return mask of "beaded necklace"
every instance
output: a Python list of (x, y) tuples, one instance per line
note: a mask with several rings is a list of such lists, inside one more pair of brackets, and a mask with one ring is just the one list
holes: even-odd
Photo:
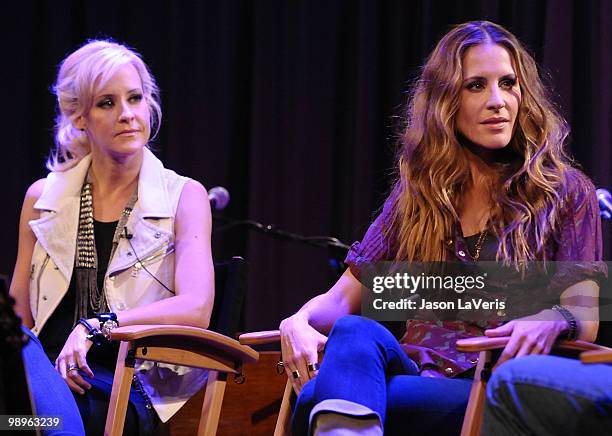
[[(75, 259), (76, 289), (75, 322), (79, 319), (88, 317), (88, 306), (95, 314), (109, 311), (104, 285), (102, 289), (98, 289), (97, 278), (98, 261), (94, 233), (94, 209), (90, 169), (82, 188), (80, 198), (80, 207)], [(136, 187), (122, 213), (114, 233), (109, 263), (115, 252), (129, 217), (138, 198), (138, 191)]]

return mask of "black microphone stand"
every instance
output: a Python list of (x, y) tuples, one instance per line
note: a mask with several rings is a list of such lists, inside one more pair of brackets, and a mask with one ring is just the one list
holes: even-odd
[(306, 236), (286, 231), (278, 228), (272, 224), (263, 224), (257, 221), (251, 220), (239, 220), (215, 214), (214, 218), (224, 224), (213, 230), (216, 232), (226, 231), (233, 228), (242, 227), (282, 240), (294, 241), (308, 245), (329, 249), (329, 264), (337, 278), (343, 273), (346, 268), (344, 261), (350, 247), (335, 237), (325, 236)]

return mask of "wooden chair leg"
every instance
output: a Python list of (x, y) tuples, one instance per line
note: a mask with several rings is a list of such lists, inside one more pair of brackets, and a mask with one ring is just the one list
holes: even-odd
[(132, 346), (132, 342), (121, 342), (119, 349), (118, 358), (113, 380), (113, 383), (108, 412), (104, 432), (105, 436), (122, 436), (124, 424), (129, 398), (129, 394), (134, 373), (133, 361), (126, 365), (126, 358)]
[(484, 410), (484, 406), (486, 395), (486, 385), (488, 378), (482, 371), (488, 372), (491, 358), (491, 351), (484, 351), (480, 353), (478, 362), (475, 373), (474, 381), (472, 385), (461, 431), (461, 436), (480, 436), (481, 427)]
[(214, 436), (217, 431), (222, 403), (226, 386), (227, 374), (212, 370), (210, 370), (208, 376), (198, 431), (198, 436)]
[(291, 413), (292, 412), (291, 405), (291, 397), (293, 394), (293, 390), (291, 382), (287, 380), (279, 413), (274, 432), (274, 436), (286, 436), (290, 435)]

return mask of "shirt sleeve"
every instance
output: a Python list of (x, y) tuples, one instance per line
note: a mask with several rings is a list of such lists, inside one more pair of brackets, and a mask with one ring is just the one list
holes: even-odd
[(393, 259), (395, 254), (394, 244), (389, 236), (388, 231), (390, 229), (392, 218), (392, 209), (396, 199), (396, 195), (392, 192), (385, 202), (382, 210), (372, 223), (366, 232), (361, 242), (357, 241), (352, 244), (345, 261), (354, 276), (359, 280), (364, 267), (375, 262)]
[(554, 279), (556, 287), (564, 289), (578, 282), (589, 279), (599, 282), (607, 277), (608, 272), (606, 264), (603, 260), (602, 235), (601, 221), (598, 203), (593, 185), (589, 181), (587, 187), (576, 191), (568, 200), (561, 214), (558, 235), (554, 260), (558, 262), (558, 269)]

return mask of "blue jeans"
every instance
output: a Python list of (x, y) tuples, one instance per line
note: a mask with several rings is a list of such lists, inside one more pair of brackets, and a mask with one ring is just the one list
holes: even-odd
[(63, 430), (54, 430), (43, 433), (51, 436), (68, 435), (86, 435), (79, 411), (68, 386), (55, 369), (47, 357), (38, 339), (29, 329), (22, 327), (23, 331), (31, 338), (22, 351), (22, 355), (32, 398), (37, 415), (63, 416)]
[[(39, 341), (31, 331), (24, 327), (22, 329), (30, 336), (30, 340), (23, 350), (23, 358), (32, 396), (38, 415), (60, 415), (64, 417), (63, 431), (47, 433), (54, 436), (63, 435), (103, 435), (109, 402), (112, 389), (113, 372), (94, 362), (87, 362), (94, 373), (94, 378), (90, 379), (81, 372), (81, 376), (93, 386), (83, 395), (72, 392), (51, 363), (44, 351)], [(124, 434), (135, 435), (155, 434), (163, 429), (155, 412), (145, 398), (132, 386), (129, 398), (129, 402), (124, 425)]]
[(600, 364), (582, 364), (579, 360), (553, 356), (534, 355), (508, 361), (498, 368), (493, 374), (487, 386), (487, 397), (482, 435), (584, 435), (612, 435), (612, 365)]
[[(318, 376), (305, 385), (298, 399), (293, 416), (293, 435), (307, 434), (312, 410), (318, 411), (318, 405), (327, 400), (346, 400), (366, 407), (384, 423), (385, 434), (446, 435), (455, 435), (459, 433), (472, 383), (472, 379), (448, 379), (419, 377), (417, 366), (404, 352), (395, 338), (386, 328), (374, 321), (358, 316), (351, 315), (339, 319), (332, 329), (325, 348), (325, 355)], [(331, 411), (344, 412), (326, 408), (320, 412)]]

